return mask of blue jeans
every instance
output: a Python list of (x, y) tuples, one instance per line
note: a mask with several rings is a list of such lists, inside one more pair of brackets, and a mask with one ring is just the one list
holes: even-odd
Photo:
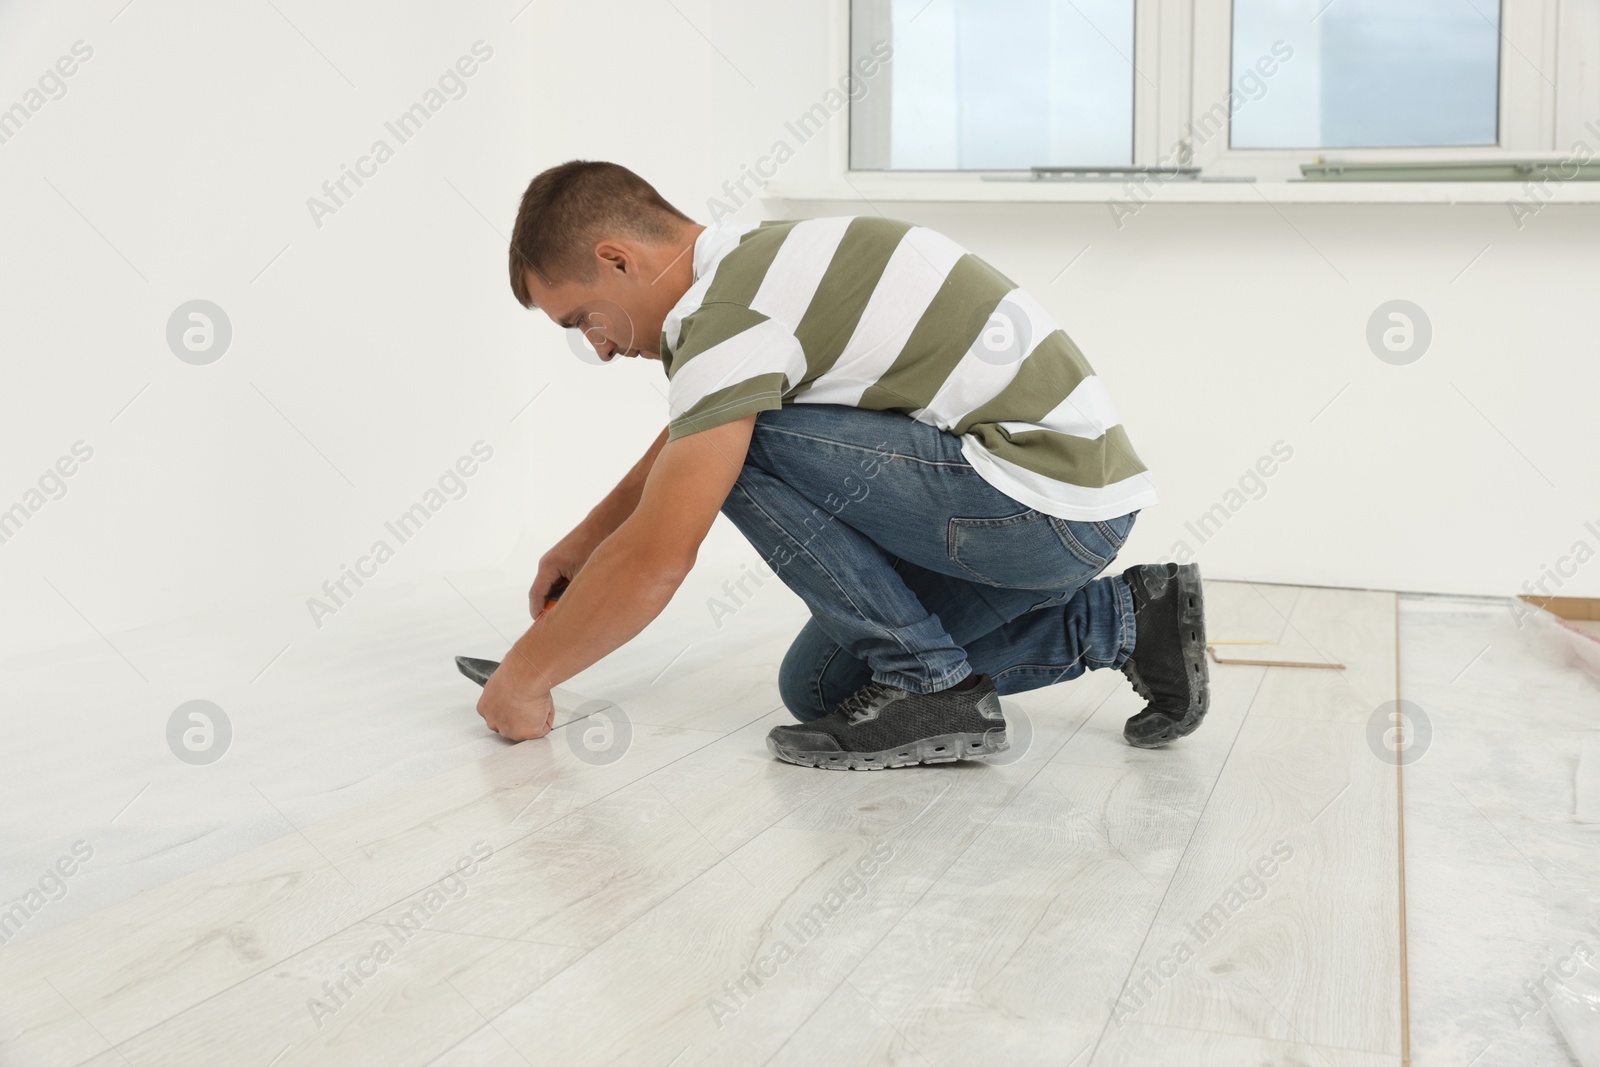
[(1131, 593), (1121, 579), (1098, 577), (1125, 542), (1138, 512), (1103, 521), (1067, 521), (1027, 507), (988, 484), (961, 455), (959, 438), (902, 414), (831, 405), (793, 404), (758, 414), (746, 462), (721, 510), (813, 613), (786, 655), (779, 678), (781, 697), (797, 720), (820, 718), (870, 679), (924, 694), (950, 688), (975, 671), (990, 675), (1001, 694), (1026, 691), (1077, 677), (1089, 669), (1120, 667), (1134, 649), (1136, 634)]

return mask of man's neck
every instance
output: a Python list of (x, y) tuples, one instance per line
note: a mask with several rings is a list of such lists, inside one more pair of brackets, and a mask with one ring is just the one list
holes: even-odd
[(672, 260), (667, 266), (663, 280), (683, 281), (682, 288), (676, 294), (680, 297), (695, 281), (694, 261), (695, 248), (701, 234), (705, 231), (706, 227), (699, 224), (687, 224), (680, 232), (678, 238), (674, 243), (677, 249)]

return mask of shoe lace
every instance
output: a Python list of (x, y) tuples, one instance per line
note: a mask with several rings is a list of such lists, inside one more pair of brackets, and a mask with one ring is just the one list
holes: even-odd
[(853, 725), (863, 719), (883, 697), (893, 691), (891, 687), (873, 680), (868, 682), (838, 705), (838, 711)]

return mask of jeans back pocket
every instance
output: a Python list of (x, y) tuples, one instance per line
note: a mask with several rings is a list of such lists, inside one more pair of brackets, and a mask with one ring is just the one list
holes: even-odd
[(1054, 590), (1076, 589), (1102, 571), (1125, 543), (1137, 512), (1106, 521), (1080, 522), (1056, 518), (1031, 508), (1013, 515), (994, 518), (953, 517), (948, 524), (948, 551), (951, 562), (969, 577), (983, 584), (1007, 588)]

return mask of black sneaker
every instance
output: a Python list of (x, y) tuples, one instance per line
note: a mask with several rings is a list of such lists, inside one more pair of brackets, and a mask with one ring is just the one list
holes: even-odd
[(972, 687), (922, 695), (872, 680), (841, 703), (835, 711), (811, 722), (774, 726), (767, 738), (768, 748), (776, 758), (803, 766), (833, 769), (868, 770), (968, 760), (1002, 752), (1010, 748), (996, 688), (988, 677), (980, 674)]
[(1154, 749), (1193, 732), (1201, 723), (1209, 707), (1209, 684), (1204, 627), (1203, 594), (1198, 564), (1133, 565), (1121, 575), (1132, 591), (1135, 610), (1136, 646), (1121, 668), (1139, 695), (1149, 702), (1147, 708), (1127, 721), (1123, 735), (1130, 745)]

